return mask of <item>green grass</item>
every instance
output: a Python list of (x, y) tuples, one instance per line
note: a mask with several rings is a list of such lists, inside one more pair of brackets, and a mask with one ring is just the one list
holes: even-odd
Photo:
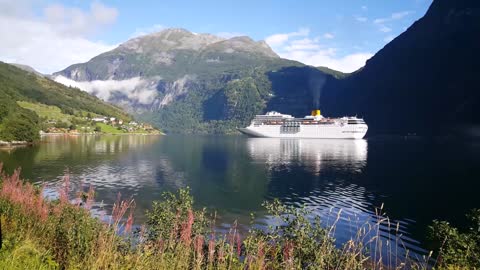
[(27, 269), (36, 269), (41, 270), (54, 269), (58, 269), (58, 265), (53, 259), (49, 253), (42, 248), (40, 244), (32, 242), (31, 240), (27, 239), (15, 244), (14, 246), (10, 246), (11, 243), (7, 242), (3, 248), (0, 252), (0, 269), (20, 270)]
[(20, 107), (34, 111), (38, 116), (43, 118), (56, 120), (58, 121), (71, 122), (71, 120), (73, 116), (72, 115), (64, 114), (59, 107), (55, 106), (51, 106), (43, 104), (23, 101), (17, 101), (17, 103)]
[(125, 134), (126, 132), (122, 130), (118, 130), (116, 127), (102, 123), (96, 123), (96, 126), (101, 128), (101, 132), (103, 133), (114, 134)]
[(55, 120), (63, 125), (79, 124), (86, 121), (83, 119), (89, 112), (92, 117), (98, 115), (114, 117), (127, 121), (132, 120), (131, 116), (124, 112), (119, 108), (106, 103), (95, 97), (79, 89), (64, 86), (51, 80), (20, 69), (14, 66), (0, 62), (0, 124), (2, 127), (0, 130), (0, 139), (8, 141), (21, 141), (34, 142), (40, 139), (39, 130), (46, 128), (44, 121), (45, 118)]

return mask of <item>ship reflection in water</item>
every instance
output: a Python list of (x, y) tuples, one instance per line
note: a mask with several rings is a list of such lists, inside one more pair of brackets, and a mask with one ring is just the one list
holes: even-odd
[[(380, 236), (385, 240), (395, 241), (395, 236), (391, 234), (391, 229), (387, 223), (375, 227), (377, 220), (375, 209), (382, 204), (382, 195), (363, 186), (361, 181), (367, 164), (368, 145), (366, 140), (332, 140), (298, 139), (250, 138), (247, 143), (248, 151), (254, 162), (265, 165), (269, 178), (267, 199), (278, 198), (284, 203), (298, 207), (304, 206), (312, 212), (314, 216), (319, 216), (325, 226), (335, 225), (335, 236), (339, 243), (344, 243), (355, 236), (360, 227), (369, 227), (378, 228)], [(407, 247), (411, 252), (421, 254), (426, 252), (419, 247), (419, 242), (409, 238), (408, 227), (412, 224), (404, 220), (398, 221), (391, 219), (390, 223), (393, 228), (399, 223), (399, 233), (403, 234), (402, 239), (398, 240), (399, 254), (403, 253), (403, 246)], [(276, 222), (267, 216), (258, 222), (261, 226), (270, 225)], [(376, 233), (376, 228), (371, 233), (372, 238)]]
[[(355, 171), (360, 170), (365, 166), (367, 157), (367, 142), (364, 140), (346, 140), (340, 139), (336, 140), (314, 139), (288, 139), (266, 138), (249, 138), (247, 142), (247, 147), (252, 158), (257, 161), (264, 162), (273, 170), (280, 169), (291, 164), (300, 163), (313, 173), (319, 174), (323, 163), (327, 165), (333, 161), (335, 161), (337, 167), (341, 166), (345, 169)], [(338, 164), (338, 160), (343, 161)]]
[[(251, 220), (250, 213), (255, 213), (257, 226), (263, 226), (272, 222), (261, 205), (263, 201), (277, 198), (287, 205), (307, 207), (328, 226), (336, 220), (338, 211), (342, 211), (335, 230), (338, 243), (346, 243), (363, 224), (376, 224), (375, 209), (389, 198), (391, 203), (395, 193), (390, 191), (388, 183), (402, 182), (402, 172), (411, 171), (402, 167), (395, 171), (399, 176), (384, 173), (383, 167), (391, 168), (401, 156), (397, 150), (383, 150), (389, 145), (369, 143), (365, 140), (252, 138), (241, 136), (83, 136), (74, 137), (60, 136), (56, 137), (45, 137), (42, 144), (9, 152), (0, 152), (0, 157), (7, 171), (11, 172), (18, 167), (22, 167), (22, 176), (39, 184), (46, 181), (46, 195), (54, 197), (63, 180), (64, 170), (68, 168), (73, 191), (82, 186), (94, 185), (96, 194), (95, 210), (110, 209), (120, 192), (123, 198), (134, 198), (136, 203), (135, 214), (136, 222), (140, 224), (145, 221), (144, 211), (151, 207), (152, 201), (161, 199), (163, 191), (176, 191), (182, 187), (189, 186), (197, 206), (217, 211), (219, 219), (216, 225), (228, 231), (234, 221), (247, 226)], [(406, 246), (414, 251), (421, 245), (409, 238), (413, 222), (387, 202), (390, 218), (399, 218), (399, 228)], [(387, 227), (381, 226), (381, 237), (393, 237)], [(404, 157), (411, 159), (410, 150)], [(395, 192), (401, 186), (393, 184)], [(410, 149), (419, 149), (414, 145)]]

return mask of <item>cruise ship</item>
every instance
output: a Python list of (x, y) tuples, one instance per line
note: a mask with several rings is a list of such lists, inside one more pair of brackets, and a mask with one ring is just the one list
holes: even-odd
[(256, 137), (281, 138), (308, 138), (331, 139), (361, 139), (367, 134), (368, 126), (362, 118), (353, 117), (327, 118), (322, 116), (320, 110), (313, 110), (311, 114), (302, 118), (296, 118), (290, 115), (280, 113), (275, 111), (269, 112), (264, 115), (256, 115), (249, 126), (244, 128), (240, 128), (239, 131), (249, 136)]

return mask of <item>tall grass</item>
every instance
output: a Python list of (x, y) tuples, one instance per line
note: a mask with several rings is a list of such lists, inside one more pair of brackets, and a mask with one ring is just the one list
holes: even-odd
[[(275, 201), (265, 204), (267, 211), (278, 221), (278, 225), (262, 230), (252, 229), (242, 235), (237, 228), (237, 224), (233, 224), (228, 232), (220, 233), (215, 230), (215, 215), (207, 213), (206, 209), (195, 210), (188, 190), (180, 190), (178, 194), (164, 193), (162, 201), (154, 202), (147, 214), (147, 223), (134, 229), (133, 210), (136, 203), (132, 200), (121, 200), (120, 194), (111, 211), (108, 221), (104, 222), (91, 216), (89, 211), (93, 203), (94, 190), (91, 186), (87, 192), (80, 190), (75, 200), (68, 197), (72, 192), (68, 175), (64, 177), (63, 185), (59, 190), (59, 200), (45, 201), (42, 195), (42, 187), (36, 187), (20, 180), (20, 170), (16, 170), (12, 175), (1, 174), (0, 204), (3, 244), (0, 254), (0, 268), (9, 269), (215, 269), (427, 269), (429, 257), (414, 262), (399, 256), (391, 250), (392, 242), (384, 242), (378, 231), (380, 224), (389, 220), (379, 212), (377, 224), (360, 228), (355, 236), (338, 249), (333, 238), (336, 223), (326, 228), (321, 226), (318, 216), (313, 222), (307, 218), (310, 213), (304, 209), (296, 209)], [(382, 257), (380, 250), (385, 250), (385, 244), (390, 249), (389, 258)]]

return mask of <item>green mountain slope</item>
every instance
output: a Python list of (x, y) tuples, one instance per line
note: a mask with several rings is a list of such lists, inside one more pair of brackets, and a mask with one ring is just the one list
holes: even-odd
[(37, 139), (41, 121), (36, 113), (19, 105), (18, 101), (43, 104), (58, 107), (63, 114), (81, 116), (88, 114), (110, 116), (125, 120), (131, 120), (130, 116), (117, 107), (107, 104), (99, 99), (88, 94), (81, 90), (67, 87), (48, 79), (23, 70), (12, 65), (0, 62), (0, 139), (10, 141), (14, 140), (33, 141)]
[[(234, 131), (236, 126), (242, 126), (249, 122), (254, 115), (272, 109), (297, 115), (307, 114), (314, 106), (318, 106), (319, 92), (326, 78), (332, 76), (316, 68), (307, 66), (297, 62), (283, 59), (276, 55), (264, 41), (255, 41), (248, 37), (237, 37), (225, 39), (208, 34), (195, 34), (183, 29), (168, 29), (161, 32), (135, 38), (124, 43), (115, 49), (95, 57), (86, 63), (73, 65), (53, 75), (58, 79), (67, 80), (67, 84), (81, 83), (90, 93), (95, 94), (136, 114), (140, 119), (151, 122), (167, 132), (198, 133), (226, 133)], [(106, 86), (96, 88), (97, 84)]]

